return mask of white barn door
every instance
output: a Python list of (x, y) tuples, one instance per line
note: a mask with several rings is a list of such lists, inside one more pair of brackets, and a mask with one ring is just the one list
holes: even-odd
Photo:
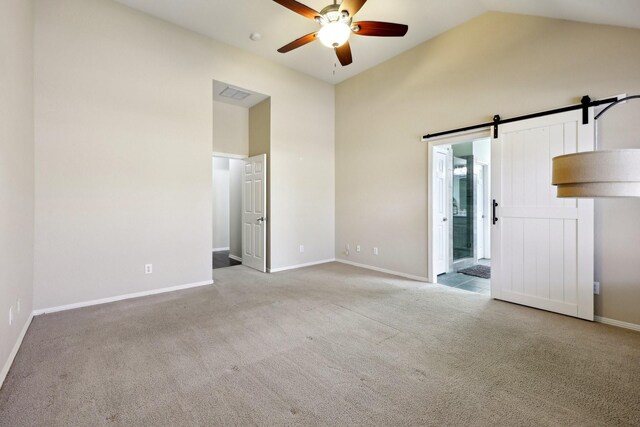
[(491, 296), (495, 298), (593, 321), (594, 217), (594, 200), (578, 199), (560, 199), (556, 197), (556, 189), (551, 183), (551, 159), (557, 155), (594, 150), (594, 129), (593, 110), (589, 115), (589, 124), (582, 125), (582, 110), (578, 110), (501, 125), (498, 137), (492, 141), (492, 196), (498, 204), (496, 211), (497, 222), (492, 226), (492, 265)]
[(265, 153), (245, 160), (243, 176), (242, 199), (242, 237), (243, 247), (242, 264), (260, 271), (266, 272), (266, 190), (267, 165)]

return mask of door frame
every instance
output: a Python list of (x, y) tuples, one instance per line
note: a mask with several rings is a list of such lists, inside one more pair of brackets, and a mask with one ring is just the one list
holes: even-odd
[[(444, 174), (445, 178), (444, 189), (446, 201), (451, 199), (451, 184), (449, 174), (451, 155), (450, 150), (450, 145), (441, 144), (434, 146), (431, 152), (431, 160), (430, 162), (432, 173), (436, 171), (434, 169), (435, 155), (437, 153), (446, 156)], [(451, 263), (450, 254), (450, 241), (451, 214), (451, 210), (447, 202), (445, 209), (446, 232), (444, 236), (446, 247), (444, 273), (446, 273)], [(431, 257), (434, 277), (441, 273), (436, 272), (436, 253), (439, 250), (435, 248), (436, 241), (435, 238), (436, 233), (435, 229), (436, 203), (431, 203), (429, 210), (432, 216), (432, 227), (429, 234), (432, 239), (432, 255)], [(432, 193), (434, 184), (433, 175), (431, 175), (431, 187)], [(439, 147), (448, 147), (441, 151)]]
[[(476, 200), (475, 219), (475, 236), (474, 241), (475, 247), (475, 251), (474, 251), (476, 262), (481, 259), (480, 252), (484, 255), (485, 231), (485, 227), (486, 200), (485, 183), (484, 164), (474, 160), (474, 183), (476, 191), (475, 200)], [(479, 217), (482, 211), (483, 217)], [(482, 186), (478, 185), (482, 181)], [(480, 193), (483, 197), (478, 197)], [(477, 169), (479, 173), (475, 173)], [(481, 205), (481, 209), (477, 208)], [(481, 235), (483, 239), (479, 239)]]
[[(482, 162), (474, 162), (474, 167), (479, 166), (480, 174), (482, 174), (482, 193), (483, 197), (481, 201), (482, 205), (482, 210), (484, 214), (484, 218), (480, 218), (480, 222), (476, 217), (476, 223), (481, 223), (482, 235), (482, 245), (478, 245), (478, 240), (476, 240), (476, 260), (483, 259), (490, 259), (490, 247), (490, 228), (489, 217), (491, 188), (489, 184), (490, 180), (489, 173), (490, 169), (489, 164)], [(483, 256), (479, 256), (480, 249), (481, 249)], [(487, 142), (491, 145), (491, 140)]]
[(434, 196), (433, 187), (433, 157), (434, 147), (442, 145), (450, 145), (462, 142), (466, 142), (484, 138), (491, 137), (491, 133), (490, 129), (483, 130), (465, 133), (456, 135), (430, 139), (427, 145), (427, 238), (427, 247), (428, 251), (427, 262), (427, 268), (428, 272), (427, 277), (430, 283), (437, 283), (437, 277), (434, 270), (435, 258), (433, 228), (434, 216), (433, 207), (434, 209), (433, 200)]

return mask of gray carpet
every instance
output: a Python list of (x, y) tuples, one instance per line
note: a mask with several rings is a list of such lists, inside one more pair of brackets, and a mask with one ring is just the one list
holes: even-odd
[(189, 425), (511, 425), (595, 426), (640, 425), (640, 337), (638, 333), (491, 300), (483, 296), (438, 285), (418, 283), (335, 263), (267, 276), (239, 266), (216, 270), (213, 286), (35, 317), (0, 395), (0, 424), (4, 426)]

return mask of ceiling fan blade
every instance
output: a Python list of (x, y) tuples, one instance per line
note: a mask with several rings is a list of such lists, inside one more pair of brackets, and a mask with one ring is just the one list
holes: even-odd
[(345, 42), (343, 45), (335, 49), (338, 58), (342, 66), (344, 66), (348, 65), (352, 63), (352, 56), (351, 49), (349, 43), (350, 42)]
[(301, 37), (286, 45), (277, 50), (281, 53), (286, 53), (297, 48), (307, 44), (315, 40), (318, 34), (314, 32)]
[(395, 37), (402, 37), (408, 32), (408, 25), (394, 23), (370, 21), (353, 22), (352, 27), (358, 27), (359, 31), (354, 31), (355, 34), (363, 36)]
[(273, 0), (277, 3), (305, 17), (313, 20), (320, 15), (320, 13), (309, 7), (305, 5), (294, 0)]
[(341, 4), (340, 5), (340, 12), (344, 11), (345, 10), (349, 12), (349, 16), (353, 17), (362, 7), (366, 2), (368, 0), (343, 0)]

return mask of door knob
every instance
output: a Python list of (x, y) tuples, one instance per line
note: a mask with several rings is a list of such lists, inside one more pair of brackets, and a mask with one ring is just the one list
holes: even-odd
[(442, 222), (443, 220), (443, 222), (447, 222), (448, 219), (447, 218), (443, 218)]
[(261, 217), (257, 219), (257, 222), (262, 222), (266, 219), (263, 217)]

